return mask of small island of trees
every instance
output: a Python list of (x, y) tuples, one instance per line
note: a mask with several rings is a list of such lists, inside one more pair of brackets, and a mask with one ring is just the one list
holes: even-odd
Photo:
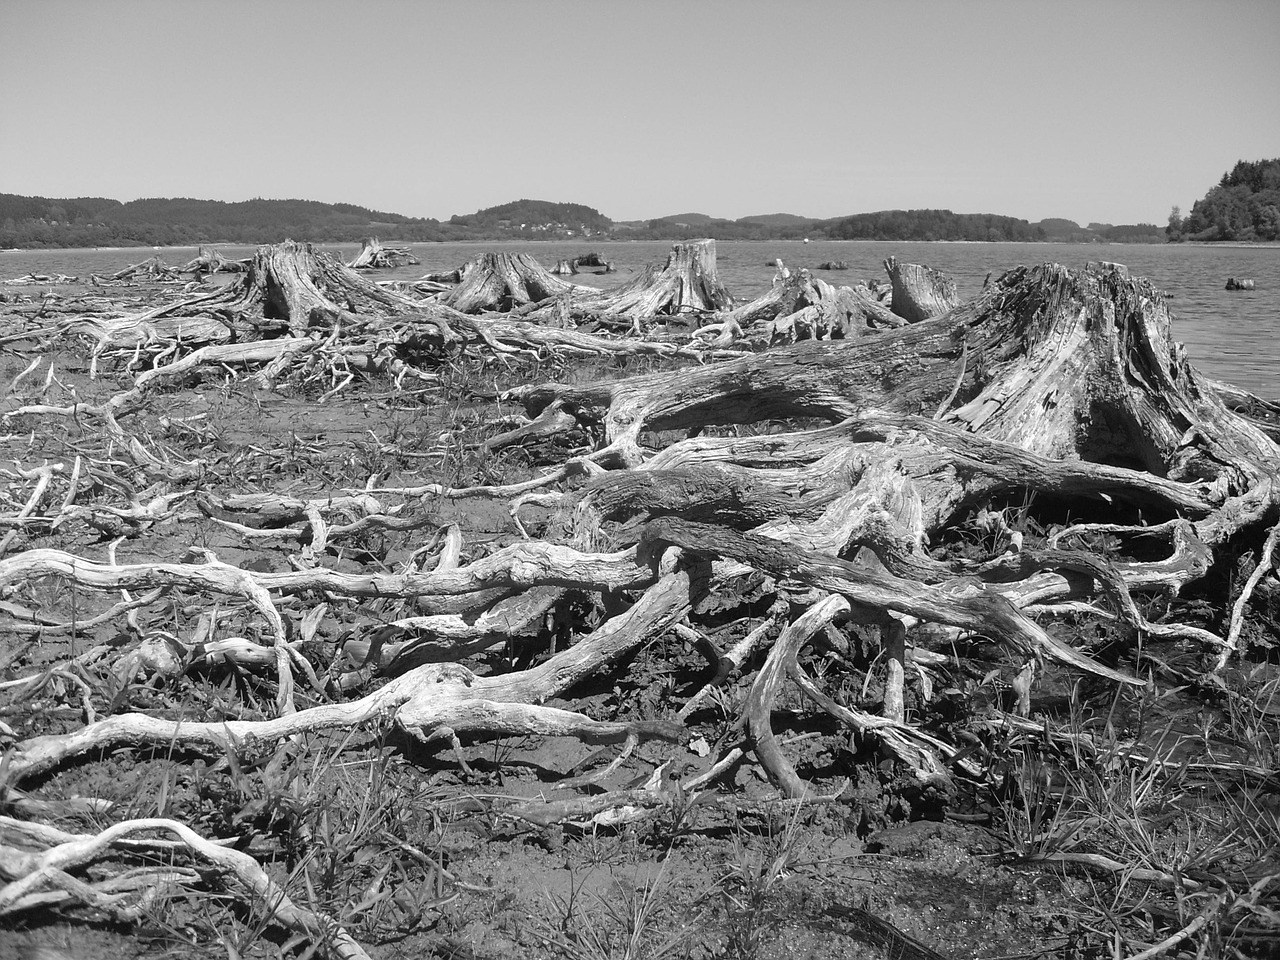
[(1170, 241), (1280, 241), (1280, 158), (1252, 162), (1241, 160), (1200, 200), (1195, 203), (1189, 215), (1183, 218), (1180, 209), (1175, 206), (1170, 216), (1166, 234)]

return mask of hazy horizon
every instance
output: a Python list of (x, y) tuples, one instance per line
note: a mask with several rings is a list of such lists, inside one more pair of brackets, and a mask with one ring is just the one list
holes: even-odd
[(1173, 204), (1186, 211), (1237, 161), (1280, 157), (1280, 114), (1272, 101), (1280, 83), (1280, 5), (1269, 0), (1132, 2), (821, 2), (583, 3), (578, 0), (366, 3), (225, 1), (212, 17), (206, 4), (138, 0), (125, 4), (53, 0), (7, 8), (0, 116), (6, 142), (0, 191), (46, 197), (308, 199), (442, 220), (521, 198), (588, 204), (617, 221), (697, 212), (727, 219), (778, 213), (824, 218), (881, 210), (937, 208), (1038, 220), (1163, 224)]

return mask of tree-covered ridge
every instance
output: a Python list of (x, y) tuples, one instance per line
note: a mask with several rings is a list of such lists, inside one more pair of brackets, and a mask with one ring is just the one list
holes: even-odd
[(1175, 206), (1167, 231), (1170, 240), (1229, 241), (1280, 241), (1280, 158), (1252, 162), (1241, 160), (1200, 200), (1195, 203), (1189, 215), (1183, 220)]
[(469, 215), (456, 215), (450, 218), (449, 225), (471, 228), (481, 228), (525, 234), (546, 233), (556, 235), (603, 234), (609, 232), (614, 222), (592, 207), (575, 203), (559, 203), (537, 200), (522, 199), (481, 210)]
[(821, 220), (786, 214), (772, 214), (728, 220), (694, 212), (647, 220), (615, 222), (590, 205), (524, 199), (452, 217), (446, 222), (372, 210), (358, 205), (301, 200), (256, 199), (234, 202), (181, 198), (148, 198), (125, 202), (104, 198), (54, 199), (0, 193), (0, 248), (153, 245), (191, 245), (208, 242), (273, 243), (289, 238), (325, 242), (353, 243), (368, 235), (399, 242), (524, 239), (547, 240), (578, 238), (654, 240), (684, 240), (707, 237), (724, 240), (857, 239), (903, 241), (928, 240), (1007, 241), (1075, 241), (1150, 242), (1160, 239), (1159, 229), (1149, 224), (1118, 226), (1091, 223), (1087, 229), (1069, 220), (1053, 219), (1034, 224), (1016, 218), (987, 214), (957, 214), (949, 210), (889, 210)]
[(831, 239), (846, 240), (854, 239), (891, 240), (908, 238), (922, 240), (1013, 241), (1040, 241), (1046, 238), (1043, 229), (1024, 220), (988, 214), (956, 214), (949, 210), (890, 210), (871, 213), (859, 214), (827, 222), (823, 234)]
[(186, 198), (144, 198), (125, 203), (102, 198), (56, 199), (0, 194), (0, 247), (39, 246), (180, 245), (210, 241), (277, 242), (288, 237), (352, 243), (374, 232), (387, 239), (428, 241), (446, 238), (437, 221), (378, 211), (351, 204), (329, 204), (316, 201), (256, 199), (232, 202)]

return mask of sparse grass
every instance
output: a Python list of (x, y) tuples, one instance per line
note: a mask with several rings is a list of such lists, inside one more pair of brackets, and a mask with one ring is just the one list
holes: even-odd
[(752, 843), (739, 826), (734, 838), (732, 856), (719, 886), (725, 904), (727, 939), (727, 956), (733, 958), (750, 958), (755, 956), (779, 925), (780, 892), (787, 880), (802, 867), (806, 858), (806, 811), (802, 804), (794, 804), (790, 811), (779, 817), (769, 817), (765, 834)]
[(568, 895), (548, 894), (548, 913), (535, 924), (534, 936), (557, 955), (575, 960), (662, 960), (669, 957), (688, 957), (694, 945), (688, 934), (690, 928), (696, 926), (697, 919), (682, 915), (682, 922), (674, 928), (670, 925), (671, 914), (680, 916), (684, 913), (674, 898), (666, 879), (667, 862), (665, 858), (654, 875), (636, 884), (619, 878), (616, 871), (611, 871), (610, 888), (606, 894), (584, 891), (584, 880), (571, 877)]
[[(1049, 740), (1025, 741), (1014, 748), (1000, 820), (1006, 843), (1019, 859), (1089, 876), (1091, 895), (1065, 909), (1101, 952), (1123, 943), (1128, 954), (1143, 951), (1176, 935), (1181, 948), (1203, 956), (1265, 957), (1280, 935), (1280, 803), (1274, 793), (1276, 770), (1272, 765), (1261, 782), (1236, 765), (1225, 763), (1217, 771), (1168, 757), (1187, 756), (1188, 734), (1178, 735), (1169, 726), (1147, 737), (1147, 746), (1117, 733), (1114, 723), (1090, 723), (1077, 695), (1065, 727)], [(1207, 730), (1201, 756), (1213, 758)]]

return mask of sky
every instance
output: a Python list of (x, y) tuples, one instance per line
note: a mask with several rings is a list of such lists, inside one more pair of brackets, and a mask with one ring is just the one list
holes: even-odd
[(1164, 224), (1174, 204), (1184, 213), (1238, 161), (1280, 157), (1280, 0), (730, 0), (218, 0), (0, 0), (0, 192), (57, 197), (304, 198), (440, 219), (523, 198), (588, 204), (617, 221), (695, 212), (730, 218), (779, 212), (822, 218), (887, 209), (929, 208), (1087, 222)]

